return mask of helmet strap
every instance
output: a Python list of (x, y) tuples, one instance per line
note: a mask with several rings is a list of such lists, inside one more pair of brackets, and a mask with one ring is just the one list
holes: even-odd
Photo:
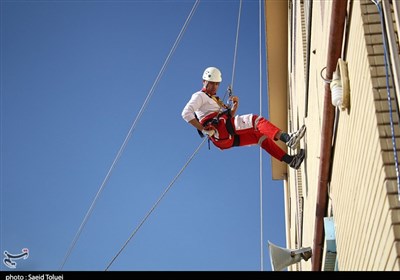
[(202, 91), (208, 93), (207, 90), (208, 81), (204, 80), (203, 82), (203, 86)]

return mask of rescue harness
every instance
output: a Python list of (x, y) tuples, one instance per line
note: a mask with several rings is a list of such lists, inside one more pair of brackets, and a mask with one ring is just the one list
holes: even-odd
[[(232, 146), (239, 146), (240, 142), (240, 140), (239, 135), (237, 135), (233, 126), (231, 119), (232, 118), (231, 113), (231, 108), (227, 105), (221, 101), (221, 99), (217, 96), (213, 96), (208, 94), (207, 92), (203, 91), (206, 95), (214, 100), (221, 108), (221, 109), (225, 109), (221, 112), (216, 112), (206, 117), (204, 121), (203, 119), (201, 123), (205, 128), (209, 125), (218, 126), (220, 119), (220, 117), (225, 116), (226, 116), (226, 120), (225, 125), (227, 131), (230, 137), (221, 139), (222, 138), (217, 138), (213, 135), (212, 137), (214, 141), (227, 140), (232, 138), (233, 136), (233, 142)], [(201, 130), (197, 130), (199, 134), (203, 139), (204, 135)], [(196, 119), (199, 120), (196, 114), (195, 115)], [(231, 92), (229, 88), (228, 89), (231, 96)], [(210, 142), (210, 137), (209, 140)]]

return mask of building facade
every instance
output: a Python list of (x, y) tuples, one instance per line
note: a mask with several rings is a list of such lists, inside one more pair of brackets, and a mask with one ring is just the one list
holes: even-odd
[(301, 0), (265, 0), (268, 78), (269, 119), (281, 127), (293, 132), (306, 123), (307, 132), (299, 147), (306, 149), (306, 158), (300, 170), (289, 169), (282, 163), (272, 159), (272, 177), (277, 180), (283, 180), (285, 189), (286, 233), (287, 248), (293, 250), (309, 247), (313, 250), (311, 258), (293, 263), (287, 270), (300, 271), (400, 271), (400, 160), (398, 154), (400, 147), (399, 98), (400, 90), (400, 52), (398, 31), (400, 27), (400, 1), (380, 0), (337, 0), (323, 1)]

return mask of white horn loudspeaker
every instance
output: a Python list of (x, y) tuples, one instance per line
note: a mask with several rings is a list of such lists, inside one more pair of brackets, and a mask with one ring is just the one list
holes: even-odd
[(312, 251), (310, 247), (302, 248), (295, 250), (280, 247), (268, 241), (268, 244), (270, 255), (272, 270), (277, 271), (281, 271), (288, 266), (294, 264), (303, 260), (307, 261), (312, 255)]

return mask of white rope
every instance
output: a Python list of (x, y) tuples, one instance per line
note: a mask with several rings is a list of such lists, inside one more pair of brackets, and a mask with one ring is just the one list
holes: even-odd
[(115, 166), (122, 154), (138, 122), (145, 110), (153, 94), (155, 89), (161, 78), (167, 66), (183, 35), (186, 30), (189, 23), (198, 5), (200, 0), (196, 0), (179, 34), (176, 39), (174, 44), (169, 53), (164, 63), (143, 104), (136, 118), (132, 124), (126, 137), (118, 152), (101, 185), (97, 193), (78, 230), (69, 248), (62, 264), (60, 270), (62, 270), (74, 247), (81, 234), (83, 229), (87, 222), (90, 216), (99, 197), (110, 177), (113, 170)]
[[(264, 261), (263, 256), (264, 256), (263, 245), (263, 203), (262, 199), (263, 195), (262, 191), (263, 185), (263, 179), (262, 172), (263, 168), (262, 159), (263, 151), (261, 147), (260, 148), (259, 156), (260, 160), (260, 261), (261, 265), (260, 266), (260, 270), (263, 271), (263, 265)], [(259, 82), (260, 108), (260, 117), (262, 114), (262, 59), (261, 61), (262, 55), (262, 51), (261, 38), (262, 40), (261, 31), (261, 22), (262, 18), (261, 13), (261, 0), (259, 0)], [(234, 51), (233, 66), (230, 88), (233, 89), (234, 78), (235, 76), (236, 61), (238, 45), (239, 34), (240, 26), (240, 22), (242, 6), (242, 0), (240, 0), (238, 19), (236, 34), (235, 49)]]
[[(178, 178), (190, 162), (198, 152), (202, 146), (208, 138), (204, 138), (204, 139), (192, 155), (187, 162), (178, 173), (153, 206), (145, 216), (121, 248), (108, 265), (105, 270), (106, 270), (106, 272), (116, 259), (121, 253), (141, 227), (167, 193)], [(233, 87), (234, 74), (236, 65), (237, 48), (238, 42), (240, 22), (241, 9), (242, 5), (242, 0), (240, 0), (240, 2), (238, 20), (235, 46), (233, 62), (233, 70), (232, 74), (231, 87)]]
[[(260, 188), (259, 186), (260, 192), (260, 270), (262, 271), (264, 270), (263, 266), (264, 260), (263, 255), (264, 257), (263, 243), (264, 245), (263, 236), (263, 175), (262, 177), (263, 171), (263, 162), (262, 160), (263, 150), (260, 146), (259, 154), (260, 164)], [(262, 5), (261, 0), (259, 0), (259, 100), (260, 112), (260, 116), (262, 116), (262, 43), (261, 45), (262, 38), (262, 34), (261, 32), (262, 28), (261, 21), (262, 23), (261, 9)]]
[(240, 23), (242, 4), (242, 0), (240, 0), (239, 10), (238, 15), (237, 27), (236, 34), (235, 47), (234, 52), (233, 63), (232, 72), (231, 83), (230, 85), (233, 90), (233, 84), (234, 80), (236, 63), (237, 52), (239, 33), (240, 27)]
[(198, 152), (205, 142), (207, 138), (205, 137), (198, 147), (194, 152), (186, 163), (181, 169), (162, 194), (158, 199), (156, 202), (142, 220), (121, 248), (108, 265), (105, 270), (106, 272), (109, 268), (124, 249), (128, 244), (144, 223), (160, 202), (171, 188), (175, 182), (194, 157)]

